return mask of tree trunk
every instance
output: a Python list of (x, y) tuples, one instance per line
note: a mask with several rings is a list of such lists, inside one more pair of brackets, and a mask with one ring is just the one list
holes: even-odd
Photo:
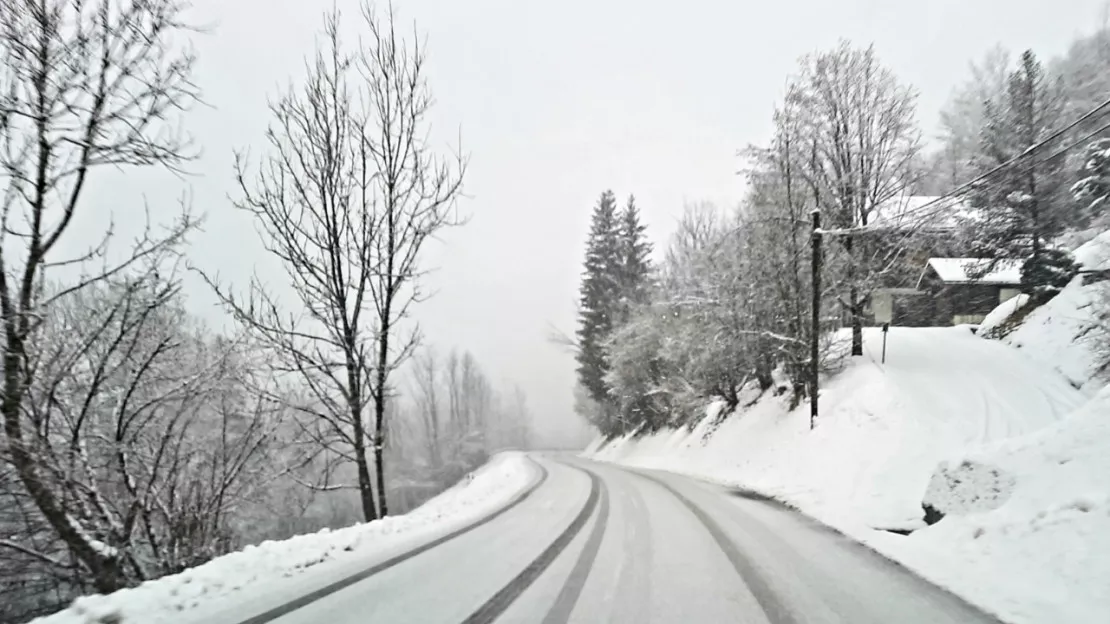
[[(121, 589), (127, 585), (119, 558), (106, 556), (97, 550), (72, 522), (58, 498), (41, 479), (35, 465), (36, 460), (23, 436), (22, 425), (22, 401), (25, 393), (22, 382), (24, 351), (22, 339), (16, 338), (7, 341), (7, 348), (3, 358), (4, 366), (3, 396), (0, 405), (11, 462), (30, 497), (70, 551), (92, 574), (93, 585), (98, 592), (107, 594)], [(6, 321), (15, 324), (14, 320)]]
[(862, 304), (857, 287), (853, 284), (850, 288), (849, 297), (851, 320), (852, 339), (851, 352), (851, 356), (863, 356), (862, 321)]
[(772, 387), (773, 383), (772, 368), (772, 362), (768, 353), (764, 352), (758, 356), (755, 373), (761, 392), (765, 391)]
[[(381, 332), (378, 343), (378, 363), (376, 373), (377, 382), (374, 391), (375, 418), (374, 454), (379, 506), (379, 517), (386, 517), (388, 512), (384, 470), (384, 447), (386, 442), (385, 437), (384, 422), (388, 359), (389, 333), (392, 327), (386, 322), (381, 325)], [(390, 298), (387, 294), (384, 310), (383, 318), (388, 319), (391, 312)]]
[(851, 329), (852, 335), (851, 356), (863, 356), (862, 323), (862, 303), (859, 291), (859, 286), (856, 282), (854, 243), (852, 236), (846, 236), (845, 241), (845, 247), (848, 257), (848, 268), (847, 279), (849, 283), (849, 311), (851, 318)]
[(354, 450), (357, 472), (359, 495), (364, 518), (368, 522), (379, 518), (374, 502), (373, 487), (366, 455), (366, 434), (361, 413), (352, 413), (354, 420)]

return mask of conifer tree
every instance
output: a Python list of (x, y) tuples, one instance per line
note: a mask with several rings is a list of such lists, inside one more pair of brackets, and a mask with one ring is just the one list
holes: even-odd
[(577, 361), (579, 381), (602, 413), (588, 415), (603, 432), (612, 434), (614, 425), (610, 418), (613, 412), (608, 387), (605, 381), (608, 365), (604, 344), (613, 329), (621, 300), (620, 296), (622, 265), (621, 259), (620, 226), (615, 195), (610, 191), (604, 191), (593, 210), (582, 283), (580, 289)]
[(620, 267), (620, 292), (624, 306), (622, 313), (622, 320), (626, 319), (631, 306), (645, 302), (648, 295), (647, 289), (651, 270), (650, 257), (652, 247), (646, 236), (646, 227), (640, 220), (640, 213), (633, 196), (629, 196), (627, 204), (619, 215)]
[[(1066, 191), (1063, 157), (1047, 158), (1031, 155), (1002, 170), (970, 195), (971, 203), (979, 212), (975, 215), (973, 231), (978, 252), (985, 257), (1028, 259), (1031, 270), (1029, 276), (1033, 282), (1041, 281), (1035, 276), (1052, 274), (1041, 270), (1038, 263), (1054, 261), (1046, 251), (1052, 239), (1057, 236), (1074, 216), (1074, 204)], [(1023, 154), (1060, 126), (1065, 104), (1060, 83), (1047, 77), (1041, 64), (1030, 50), (1021, 55), (1019, 66), (1010, 76), (1005, 96), (1000, 103), (987, 102), (985, 109), (985, 123), (974, 163), (978, 173), (985, 173)], [(1034, 290), (1045, 284), (1028, 283), (1028, 289)]]

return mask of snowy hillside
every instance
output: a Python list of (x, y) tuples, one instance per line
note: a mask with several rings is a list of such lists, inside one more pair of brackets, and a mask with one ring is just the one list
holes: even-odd
[[(1067, 418), (1044, 430), (966, 452), (941, 465), (931, 481), (925, 500), (949, 516), (940, 522), (907, 538), (884, 538), (878, 542), (882, 550), (946, 585), (968, 590), (1015, 622), (1103, 622), (1110, 611), (1110, 565), (1104, 555), (1110, 551), (1110, 387), (1105, 366), (1110, 347), (1106, 310), (1110, 308), (1110, 282), (1102, 281), (1086, 284), (1078, 277), (1059, 296), (1032, 312), (1003, 341), (1039, 361), (1048, 363), (1094, 397)], [(1075, 255), (1086, 270), (1110, 269), (1110, 233), (1104, 233), (1077, 249)]]
[(594, 452), (596, 458), (707, 476), (776, 495), (826, 519), (843, 519), (878, 528), (911, 528), (923, 526), (921, 499), (937, 462), (982, 444), (1037, 430), (1051, 424), (1082, 404), (1084, 396), (1048, 365), (1029, 358), (1002, 343), (979, 339), (967, 328), (890, 329), (886, 364), (881, 363), (881, 332), (865, 330), (865, 357), (856, 359), (822, 390), (821, 414), (816, 431), (808, 431), (808, 405), (788, 413), (785, 399), (769, 397), (727, 420), (706, 440), (709, 418), (691, 433), (680, 431), (618, 440)]
[[(891, 328), (886, 365), (880, 363), (881, 333), (865, 332), (865, 354), (825, 384), (818, 429), (809, 432), (807, 405), (790, 412), (782, 399), (768, 397), (728, 419), (712, 434), (709, 418), (692, 432), (665, 432), (636, 439), (626, 438), (590, 450), (594, 457), (626, 464), (677, 471), (773, 495), (842, 530), (1012, 622), (1098, 622), (1110, 609), (1110, 567), (1096, 559), (1110, 547), (1110, 420), (1110, 389), (1092, 399), (1099, 382), (1089, 381), (1098, 361), (1088, 341), (1076, 337), (1089, 326), (1082, 315), (1097, 288), (1077, 281), (1055, 300), (1032, 314), (1006, 342), (979, 338), (966, 327), (925, 329)], [(952, 515), (926, 528), (921, 505), (927, 494)], [(955, 479), (933, 478), (939, 465), (948, 468)], [(914, 530), (909, 537), (878, 529)]]
[[(978, 500), (989, 500), (983, 512), (949, 516), (937, 524), (908, 537), (874, 536), (873, 541), (881, 550), (940, 583), (960, 590), (1015, 622), (1105, 622), (1110, 609), (1110, 563), (1105, 556), (1110, 546), (1110, 386), (1083, 407), (1061, 422), (1042, 431), (998, 444), (994, 449), (968, 453), (963, 461), (954, 463), (944, 472), (959, 481), (973, 483), (976, 487), (951, 489), (944, 505), (950, 509), (976, 510)], [(993, 501), (994, 483), (969, 478), (975, 466), (989, 466), (1011, 485), (1006, 496)]]
[(520, 453), (502, 453), (468, 479), (409, 513), (333, 531), (326, 530), (281, 541), (267, 542), (218, 558), (200, 566), (105, 596), (88, 596), (77, 599), (69, 609), (34, 620), (32, 624), (99, 624), (110, 622), (128, 624), (209, 622), (216, 621), (239, 621), (370, 566), (474, 522), (510, 502), (537, 478), (538, 470)]
[[(1060, 295), (1031, 313), (1017, 330), (1005, 337), (1004, 342), (1021, 349), (1032, 357), (1048, 362), (1069, 378), (1073, 384), (1085, 386), (1093, 382), (1096, 387), (1107, 380), (1097, 375), (1101, 366), (1099, 351), (1110, 346), (1107, 331), (1110, 326), (1110, 319), (1099, 317), (1099, 310), (1110, 310), (1110, 282), (1105, 281), (1084, 285), (1081, 278), (1076, 278)], [(1110, 270), (1110, 232), (1106, 232), (1075, 250), (1075, 257), (1086, 270)], [(1104, 304), (1100, 306), (1091, 305), (1100, 302)]]

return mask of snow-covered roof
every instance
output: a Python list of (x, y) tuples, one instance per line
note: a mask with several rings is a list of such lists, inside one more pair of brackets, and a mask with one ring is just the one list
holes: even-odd
[[(995, 261), (990, 259), (970, 258), (930, 258), (928, 264), (945, 283), (957, 284), (966, 283), (975, 283), (1009, 285), (1020, 285), (1022, 260), (1007, 259)], [(992, 263), (996, 265), (984, 275), (983, 271), (989, 269)]]

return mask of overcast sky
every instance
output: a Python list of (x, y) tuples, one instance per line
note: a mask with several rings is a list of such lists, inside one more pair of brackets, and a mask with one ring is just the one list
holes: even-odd
[[(427, 258), (438, 270), (429, 281), (438, 293), (416, 312), (431, 344), (470, 349), (495, 380), (520, 382), (545, 434), (572, 436), (579, 426), (572, 411), (573, 359), (546, 339), (549, 323), (572, 333), (581, 260), (591, 206), (603, 189), (636, 195), (657, 245), (661, 247), (685, 201), (710, 200), (724, 207), (738, 202), (742, 189), (736, 150), (769, 137), (771, 111), (800, 55), (834, 45), (842, 37), (860, 44), (874, 43), (880, 58), (919, 90), (919, 118), (927, 134), (933, 131), (938, 110), (954, 85), (967, 75), (967, 64), (995, 43), (1054, 57), (1078, 34), (1091, 32), (1099, 22), (1103, 0), (693, 0), (662, 2), (655, 0), (395, 0), (400, 19), (428, 37), (430, 83), (436, 97), (433, 138), (444, 146), (461, 133), (463, 148), (472, 157), (463, 209), (473, 218), (465, 227), (450, 231)], [(277, 284), (282, 274), (265, 259), (250, 220), (230, 208), (232, 150), (262, 144), (267, 98), (300, 72), (330, 0), (194, 0), (194, 16), (213, 28), (195, 41), (199, 62), (197, 80), (208, 106), (191, 112), (185, 122), (204, 152), (187, 181), (146, 172), (100, 183), (94, 190), (102, 209), (89, 219), (101, 219), (108, 208), (121, 220), (146, 201), (155, 210), (177, 200), (189, 187), (194, 208), (207, 214), (205, 232), (193, 239), (196, 263), (240, 284), (255, 271)], [(187, 283), (196, 312), (215, 321), (220, 315), (198, 283)], [(337, 0), (347, 10), (350, 29), (358, 27), (355, 1)]]

